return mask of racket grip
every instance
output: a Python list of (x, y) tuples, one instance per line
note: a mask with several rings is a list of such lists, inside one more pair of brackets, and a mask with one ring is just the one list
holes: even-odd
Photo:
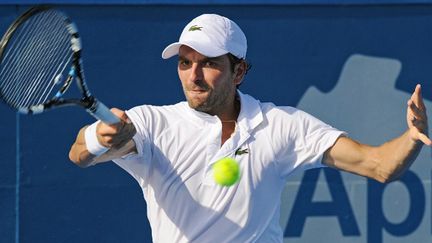
[(119, 123), (120, 121), (120, 119), (112, 113), (110, 109), (103, 104), (102, 102), (95, 100), (94, 104), (88, 109), (87, 110), (92, 116), (99, 120), (100, 120), (105, 123), (110, 125), (112, 124)]

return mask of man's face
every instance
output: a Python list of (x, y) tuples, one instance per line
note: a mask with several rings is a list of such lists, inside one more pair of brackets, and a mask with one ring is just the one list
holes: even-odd
[(234, 104), (234, 100), (236, 89), (236, 85), (242, 80), (235, 79), (235, 74), (231, 71), (230, 62), (227, 55), (211, 58), (202, 55), (188, 46), (182, 45), (179, 50), (178, 72), (186, 98), (190, 107), (196, 110), (204, 112), (213, 115), (217, 115), (224, 111), (226, 107)]

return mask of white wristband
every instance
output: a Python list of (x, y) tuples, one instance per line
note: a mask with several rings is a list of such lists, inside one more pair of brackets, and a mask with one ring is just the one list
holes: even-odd
[(110, 149), (100, 144), (97, 137), (96, 130), (99, 120), (91, 125), (86, 128), (85, 133), (85, 139), (87, 150), (92, 154), (96, 156), (98, 156), (108, 151)]

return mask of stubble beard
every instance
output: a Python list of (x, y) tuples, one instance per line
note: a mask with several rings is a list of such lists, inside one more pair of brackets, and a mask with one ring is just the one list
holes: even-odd
[(233, 95), (228, 91), (231, 91), (227, 88), (216, 92), (211, 89), (207, 90), (208, 94), (206, 98), (201, 100), (194, 100), (189, 97), (186, 90), (184, 90), (185, 95), (187, 99), (188, 103), (191, 108), (201, 112), (204, 112), (209, 114), (214, 115), (218, 112), (217, 111), (224, 108), (227, 101), (230, 95)]

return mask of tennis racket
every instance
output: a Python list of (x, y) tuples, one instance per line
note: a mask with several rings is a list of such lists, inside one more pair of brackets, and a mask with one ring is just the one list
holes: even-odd
[[(76, 25), (63, 13), (47, 6), (37, 6), (28, 10), (15, 20), (7, 30), (0, 42), (0, 97), (7, 104), (21, 113), (28, 114), (38, 114), (53, 108), (74, 105), (80, 106), (86, 109), (91, 115), (107, 124), (112, 124), (120, 122), (119, 118), (114, 115), (106, 106), (95, 98), (89, 91), (85, 81), (81, 57), (82, 48), (79, 34)], [(82, 95), (80, 98), (63, 98), (74, 79)]]

